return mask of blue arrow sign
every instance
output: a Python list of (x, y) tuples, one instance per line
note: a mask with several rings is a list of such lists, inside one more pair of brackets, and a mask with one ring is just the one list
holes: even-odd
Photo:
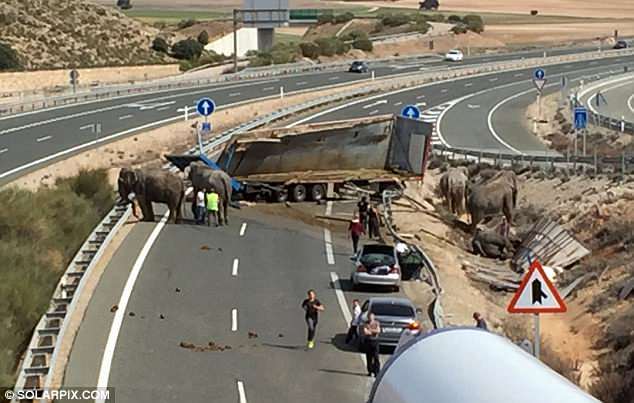
[(402, 109), (401, 114), (402, 116), (407, 117), (411, 119), (419, 119), (421, 114), (420, 110), (417, 106), (413, 105), (407, 105)]
[(574, 110), (574, 119), (575, 129), (584, 129), (587, 127), (588, 113), (587, 109), (584, 107), (576, 107)]
[(201, 98), (197, 103), (196, 108), (199, 114), (206, 117), (211, 115), (214, 111), (216, 107), (216, 106), (213, 100), (209, 98)]
[(544, 69), (540, 68), (539, 68), (534, 71), (533, 76), (535, 80), (544, 80), (545, 76), (545, 72)]

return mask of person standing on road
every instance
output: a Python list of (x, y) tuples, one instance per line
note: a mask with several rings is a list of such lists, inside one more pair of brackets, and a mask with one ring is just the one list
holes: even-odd
[(196, 198), (195, 203), (196, 203), (195, 210), (195, 216), (196, 224), (204, 224), (205, 220), (206, 207), (205, 194), (203, 189), (199, 189), (196, 194)]
[(318, 323), (318, 316), (320, 311), (324, 311), (324, 307), (322, 303), (316, 298), (316, 293), (313, 289), (307, 291), (308, 297), (302, 303), (302, 307), (305, 311), (305, 320), (308, 328), (307, 339), (307, 349), (313, 349), (315, 344), (314, 341), (316, 332), (316, 328)]
[(376, 319), (374, 314), (370, 312), (366, 322), (363, 326), (362, 331), (364, 349), (366, 357), (368, 376), (377, 376), (380, 370), (379, 349), (378, 336), (381, 331), (380, 324)]
[(214, 187), (211, 187), (206, 193), (206, 197), (207, 219), (208, 219), (207, 223), (210, 227), (212, 218), (213, 217), (216, 228), (218, 225), (218, 216), (219, 200), (219, 196)]
[(353, 252), (356, 256), (358, 248), (358, 243), (361, 235), (365, 233), (365, 230), (357, 215), (355, 214), (349, 225), (348, 230), (348, 239), (352, 239)]
[(366, 195), (365, 197), (364, 195), (358, 203), (357, 202), (357, 207), (360, 221), (364, 228), (367, 222), (367, 216), (369, 204), (368, 204)]
[(368, 211), (368, 238), (371, 239), (375, 238), (380, 238), (380, 230), (379, 232), (380, 220), (379, 213), (377, 207), (374, 205), (370, 205)]
[(360, 305), (359, 299), (354, 299), (352, 302), (352, 318), (348, 332), (345, 340), (346, 344), (350, 344), (352, 340), (357, 338), (357, 330), (361, 317), (362, 311)]
[(484, 330), (488, 330), (488, 327), (486, 322), (482, 316), (479, 312), (474, 312), (473, 314), (473, 318), (476, 322), (476, 327)]

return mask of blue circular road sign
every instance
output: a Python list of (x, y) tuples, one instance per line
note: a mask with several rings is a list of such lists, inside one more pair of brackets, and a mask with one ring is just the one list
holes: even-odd
[(539, 68), (534, 71), (533, 75), (536, 80), (544, 80), (545, 76), (545, 72), (544, 69), (540, 68)]
[(419, 119), (421, 114), (420, 110), (417, 106), (413, 105), (407, 105), (402, 109), (401, 114), (403, 116), (412, 119)]
[(216, 106), (213, 100), (209, 98), (201, 98), (197, 103), (196, 109), (201, 116), (210, 116), (214, 111), (216, 107)]

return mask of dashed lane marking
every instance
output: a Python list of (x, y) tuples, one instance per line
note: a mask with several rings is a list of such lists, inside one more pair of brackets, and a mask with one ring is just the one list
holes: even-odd
[(46, 136), (42, 137), (36, 139), (36, 142), (41, 142), (49, 140), (53, 137), (49, 135), (50, 136)]
[(247, 403), (246, 394), (244, 384), (242, 381), (237, 381), (237, 386), (239, 398), (239, 403)]
[(341, 77), (337, 76), (333, 76), (335, 77), (331, 77), (327, 80), (332, 81), (337, 80)]
[(232, 332), (236, 332), (238, 329), (238, 312), (236, 308), (233, 308), (231, 312), (231, 330)]
[(396, 106), (399, 106), (403, 104), (403, 102), (397, 102), (392, 105)]
[(232, 272), (232, 276), (236, 277), (238, 274), (239, 259), (235, 258), (233, 262)]
[(463, 86), (468, 87), (470, 87), (474, 84), (472, 83), (467, 83)]
[(380, 111), (377, 109), (375, 110), (374, 110), (368, 113), (369, 116), (370, 114), (370, 116), (378, 113)]
[(331, 233), (329, 229), (325, 228), (324, 231), (325, 248), (326, 254), (327, 263), (330, 265), (334, 265), (335, 261), (332, 242), (332, 237)]
[(6, 153), (8, 150), (8, 148), (2, 148), (4, 149), (0, 149), (0, 154)]
[(301, 85), (305, 85), (309, 83), (305, 81), (299, 81), (301, 82), (296, 82), (296, 85), (300, 86)]
[(118, 119), (121, 120), (125, 120), (133, 117), (133, 115), (129, 114), (128, 115), (124, 115), (119, 117)]
[(247, 226), (247, 223), (243, 223), (240, 230), (240, 235), (241, 237), (245, 235), (246, 230)]
[(239, 92), (235, 92), (237, 93), (231, 93), (230, 92), (229, 97), (233, 97), (241, 95), (241, 93)]

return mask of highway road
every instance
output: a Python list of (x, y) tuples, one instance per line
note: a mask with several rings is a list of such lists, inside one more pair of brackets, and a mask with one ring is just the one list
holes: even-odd
[[(53, 108), (0, 118), (0, 185), (31, 170), (94, 146), (99, 142), (111, 141), (118, 138), (178, 120), (183, 114), (177, 110), (187, 105), (193, 107), (197, 99), (203, 96), (211, 96), (220, 108), (226, 108), (230, 106), (276, 96), (283, 86), (286, 93), (333, 85), (349, 83), (368, 79), (369, 75), (337, 71), (333, 72), (312, 73), (233, 83), (225, 83), (199, 87), (170, 90)], [(377, 78), (443, 68), (451, 64), (434, 57), (403, 63), (383, 63), (372, 67)], [(462, 65), (475, 64), (521, 58), (538, 57), (544, 54), (542, 50), (517, 53), (478, 56), (465, 59)], [(587, 48), (567, 48), (548, 51), (548, 55), (570, 54)], [(92, 129), (96, 123), (101, 124), (101, 133), (98, 139)], [(464, 91), (446, 95), (451, 98), (463, 95)]]
[(626, 122), (634, 122), (634, 75), (630, 73), (621, 76), (599, 81), (595, 83), (589, 83), (580, 93), (580, 102), (594, 112), (614, 119), (623, 120)]

